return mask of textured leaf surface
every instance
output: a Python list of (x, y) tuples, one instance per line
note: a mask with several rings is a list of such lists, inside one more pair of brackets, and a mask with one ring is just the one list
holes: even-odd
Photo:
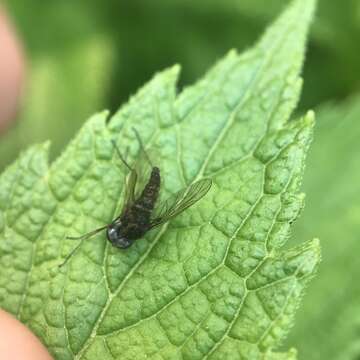
[[(312, 136), (313, 113), (297, 121), (287, 122), (298, 100), (301, 84), (299, 73), (302, 65), (306, 35), (314, 5), (312, 0), (298, 0), (274, 23), (255, 47), (242, 55), (232, 51), (197, 83), (176, 96), (175, 88), (179, 69), (175, 67), (158, 74), (107, 122), (107, 112), (96, 115), (90, 119), (57, 161), (47, 168), (47, 146), (39, 146), (31, 149), (3, 174), (0, 180), (0, 232), (1, 305), (34, 330), (42, 339), (57, 359), (256, 359), (293, 359), (296, 355), (293, 350), (279, 354), (271, 351), (278, 346), (290, 327), (304, 287), (314, 272), (319, 259), (319, 248), (316, 240), (285, 251), (281, 249), (288, 237), (290, 225), (296, 218), (303, 205), (303, 195), (298, 193), (306, 152)], [(150, 233), (125, 252), (112, 248), (101, 234), (83, 243), (79, 251), (62, 271), (57, 271), (57, 264), (75, 245), (73, 240), (65, 240), (65, 236), (80, 234), (111, 221), (121, 205), (125, 172), (115, 154), (110, 140), (115, 137), (124, 149), (129, 148), (130, 162), (135, 160), (139, 150), (131, 126), (139, 129), (147, 146), (160, 154), (157, 163), (161, 169), (164, 182), (162, 191), (165, 196), (204, 176), (213, 178), (214, 186), (201, 202), (161, 228)]]
[(359, 121), (360, 115), (360, 97), (358, 96), (341, 105), (329, 105), (320, 109), (317, 123), (316, 136), (309, 155), (309, 161), (306, 169), (305, 186), (307, 197), (307, 206), (303, 216), (295, 228), (295, 239), (300, 240), (305, 239), (315, 230), (324, 241), (323, 246), (323, 262), (318, 275), (311, 288), (297, 317), (296, 325), (292, 332), (288, 343), (295, 344), (299, 347), (299, 358), (312, 360), (333, 359), (357, 359), (360, 355), (360, 345), (358, 331), (360, 324), (360, 288), (353, 283), (359, 272), (360, 263), (359, 259), (360, 193), (358, 185), (360, 181), (359, 159), (360, 151), (359, 143), (360, 131)]

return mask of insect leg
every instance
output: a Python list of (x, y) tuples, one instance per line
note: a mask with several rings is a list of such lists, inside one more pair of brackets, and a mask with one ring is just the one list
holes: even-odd
[(66, 264), (67, 262), (71, 257), (79, 248), (81, 244), (81, 241), (65, 258), (63, 262), (58, 265), (59, 269), (60, 268)]
[(133, 127), (132, 129), (134, 132), (139, 143), (141, 149), (145, 155), (145, 156), (151, 167), (153, 167), (153, 165), (147, 152), (146, 151), (143, 143), (139, 133), (136, 129), (136, 128)]
[(67, 239), (78, 240), (84, 240), (96, 234), (107, 227), (109, 225), (105, 225), (92, 231), (78, 237), (76, 237), (66, 236)]
[[(65, 238), (69, 239), (78, 240), (84, 240), (87, 239), (101, 231), (105, 229), (108, 225), (106, 225), (104, 226), (96, 229), (90, 232), (78, 237), (72, 237), (68, 236)], [(71, 257), (78, 249), (80, 246), (82, 242), (83, 241), (80, 241), (78, 245), (65, 257), (64, 261), (60, 264), (59, 263), (59, 268), (60, 268), (67, 263), (67, 262)]]
[(131, 167), (127, 162), (124, 157), (121, 153), (114, 139), (111, 140), (114, 147), (115, 148), (118, 155), (121, 160), (127, 168), (131, 171), (132, 171), (132, 168)]

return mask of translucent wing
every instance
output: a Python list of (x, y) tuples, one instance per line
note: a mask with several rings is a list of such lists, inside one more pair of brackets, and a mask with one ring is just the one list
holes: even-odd
[(151, 227), (154, 227), (164, 223), (176, 216), (194, 204), (202, 198), (209, 190), (213, 182), (209, 179), (202, 179), (181, 190), (159, 205), (151, 222)]
[(153, 149), (145, 149), (145, 146), (137, 130), (134, 127), (133, 129), (139, 144), (139, 151), (135, 162), (133, 168), (137, 175), (136, 185), (134, 189), (134, 195), (135, 199), (139, 197), (145, 186), (149, 180), (151, 172), (153, 165), (152, 161), (155, 161), (157, 157)]
[(136, 170), (131, 170), (129, 174), (127, 175), (125, 185), (124, 205), (122, 211), (122, 216), (125, 211), (135, 200), (135, 190), (137, 182), (137, 178), (138, 178)]
[(148, 181), (150, 176), (152, 167), (151, 167), (149, 163), (147, 162), (146, 157), (143, 153), (140, 153), (137, 158), (133, 166), (134, 167), (134, 171), (137, 175), (137, 179), (135, 188), (134, 189), (134, 195), (135, 199), (139, 197), (144, 188)]
[(127, 158), (128, 148), (124, 157), (116, 143), (115, 140), (111, 140), (117, 153), (119, 158), (126, 167), (130, 170), (129, 174), (125, 177), (125, 189), (123, 207), (120, 216), (121, 217), (124, 213), (134, 202), (138, 197), (144, 188), (150, 176), (152, 164), (148, 154), (145, 150), (142, 142), (138, 133), (134, 130), (140, 144), (140, 149), (136, 160), (132, 166), (130, 166), (126, 159)]

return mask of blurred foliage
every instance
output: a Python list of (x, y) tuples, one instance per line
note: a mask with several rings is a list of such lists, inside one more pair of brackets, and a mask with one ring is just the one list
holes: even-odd
[(8, 132), (2, 135), (0, 143), (0, 171), (18, 156), (19, 151), (36, 142), (42, 142), (50, 138), (52, 144), (51, 149), (52, 158), (59, 154), (64, 145), (80, 127), (86, 118), (95, 112), (106, 107), (106, 100), (110, 82), (114, 58), (114, 49), (110, 40), (104, 33), (98, 32), (93, 29), (89, 20), (89, 14), (83, 11), (85, 7), (78, 8), (61, 3), (51, 6), (47, 4), (41, 6), (35, 1), (32, 6), (32, 12), (30, 17), (28, 6), (21, 6), (21, 2), (15, 0), (8, 4), (8, 10), (16, 24), (24, 45), (27, 56), (27, 75), (23, 99), (17, 119)]
[(319, 268), (319, 273), (311, 283), (296, 318), (296, 326), (290, 334), (288, 344), (294, 345), (299, 350), (299, 359), (317, 360), (330, 359), (358, 359), (360, 355), (360, 341), (359, 337), (360, 321), (360, 287), (356, 284), (360, 267), (360, 232), (360, 193), (359, 189), (360, 177), (359, 159), (360, 155), (359, 139), (360, 135), (360, 95), (339, 106), (334, 104), (323, 106), (318, 112), (315, 135), (316, 139), (311, 147), (308, 157), (304, 180), (306, 196), (306, 206), (292, 237), (299, 243), (312, 237), (315, 231), (321, 240), (323, 260)]
[[(111, 0), (108, 6), (101, 6), (103, 23), (114, 38), (117, 48), (118, 56), (122, 59), (123, 65), (116, 68), (115, 86), (122, 86), (120, 93), (122, 102), (139, 87), (156, 71), (177, 62), (183, 66), (182, 84), (191, 83), (203, 73), (211, 64), (213, 60), (219, 58), (231, 48), (243, 49), (255, 41), (266, 24), (270, 22), (288, 2), (288, 0), (275, 0), (270, 2), (265, 0), (203, 0), (193, 1), (187, 0), (119, 1)], [(358, 0), (320, 0), (317, 17), (314, 22), (304, 74), (305, 80), (303, 97), (299, 107), (304, 110), (313, 107), (326, 100), (345, 97), (360, 88), (360, 79), (355, 76), (360, 60), (360, 4)], [(113, 98), (112, 105), (116, 107), (120, 104), (117, 91), (117, 97)], [(99, 1), (91, 0), (92, 7), (99, 7)], [(114, 17), (114, 12), (120, 16)]]
[[(82, 124), (84, 119), (95, 111), (104, 106), (104, 92), (103, 87), (108, 81), (104, 69), (111, 59), (111, 52), (107, 42), (101, 36), (83, 44), (76, 50), (64, 54), (59, 58), (52, 56), (40, 56), (33, 61), (28, 80), (28, 84), (21, 113), (16, 123), (0, 141), (0, 153), (7, 156), (0, 158), (0, 169), (12, 159), (16, 158), (20, 150), (35, 142), (41, 142), (47, 139), (52, 139), (52, 156), (57, 155), (62, 149), (64, 144)], [(97, 56), (98, 52), (102, 52), (102, 57)]]
[[(32, 143), (50, 138), (55, 145), (53, 151), (54, 156), (90, 113), (107, 108), (113, 111), (156, 72), (175, 63), (180, 63), (183, 67), (180, 86), (190, 83), (202, 75), (211, 64), (232, 48), (244, 49), (256, 40), (263, 29), (288, 1), (275, 0), (270, 3), (264, 0), (200, 0), (196, 1), (184, 0), (142, 0), (122, 1), (110, 0), (103, 2), (96, 0), (32, 1), (31, 5), (23, 0), (7, 0), (7, 7), (14, 20), (23, 39), (29, 58), (29, 76), (27, 90), (24, 97), (26, 105), (19, 116), (18, 123), (25, 123), (13, 129), (10, 139), (1, 148), (0, 168), (14, 159), (18, 149)], [(359, 78), (355, 76), (360, 60), (360, 5), (358, 0), (320, 0), (320, 6), (314, 24), (304, 74), (305, 81), (303, 95), (299, 109), (303, 110), (314, 107), (326, 100), (344, 98), (360, 88)], [(36, 76), (43, 63), (53, 65), (46, 70), (53, 83), (39, 81)], [(38, 100), (32, 98), (35, 93), (43, 93), (42, 120), (34, 118), (41, 116), (31, 108), (39, 105)], [(90, 50), (96, 65), (89, 64), (88, 54)], [(39, 124), (33, 130), (27, 133), (33, 122)], [(63, 123), (63, 129), (53, 130), (59, 123)], [(88, 83), (97, 85), (92, 91)], [(93, 43), (103, 41), (102, 45)], [(56, 114), (51, 110), (57, 108)]]

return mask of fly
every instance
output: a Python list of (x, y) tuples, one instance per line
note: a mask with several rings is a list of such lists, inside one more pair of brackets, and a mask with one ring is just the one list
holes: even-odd
[[(136, 129), (133, 129), (140, 146), (140, 148), (151, 167), (151, 172), (146, 184), (139, 195), (136, 194), (136, 187), (138, 179), (138, 174), (136, 170), (128, 164), (114, 141), (113, 144), (119, 157), (123, 163), (129, 170), (128, 180), (125, 189), (125, 201), (120, 215), (114, 219), (111, 223), (96, 229), (79, 237), (67, 237), (68, 239), (81, 240), (87, 239), (105, 229), (107, 238), (113, 246), (121, 249), (125, 249), (129, 247), (138, 239), (142, 237), (150, 230), (165, 223), (179, 214), (200, 200), (209, 190), (212, 184), (211, 179), (204, 179), (197, 181), (173, 195), (158, 206), (155, 207), (158, 197), (161, 185), (160, 169), (153, 165), (145, 149), (142, 141)], [(66, 257), (59, 267), (63, 267), (81, 245), (81, 241)]]

